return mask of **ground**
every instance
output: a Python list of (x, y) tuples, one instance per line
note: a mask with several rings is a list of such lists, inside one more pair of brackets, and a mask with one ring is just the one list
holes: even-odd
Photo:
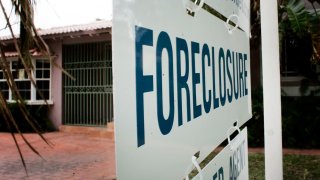
[(107, 138), (101, 138), (80, 134), (55, 132), (45, 134), (45, 137), (52, 143), (52, 147), (47, 145), (37, 136), (33, 134), (26, 135), (27, 138), (31, 143), (39, 152), (43, 158), (40, 157), (35, 154), (22, 142), (21, 138), (18, 139), (27, 164), (28, 176), (27, 176), (20, 159), (17, 149), (15, 147), (14, 142), (9, 133), (0, 133), (0, 179), (27, 179), (25, 180), (41, 179), (108, 179), (106, 180), (115, 179), (115, 164), (114, 141)]

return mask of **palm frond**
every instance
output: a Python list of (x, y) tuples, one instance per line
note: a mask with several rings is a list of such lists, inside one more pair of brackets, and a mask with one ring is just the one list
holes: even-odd
[(312, 37), (312, 44), (313, 48), (312, 61), (313, 64), (320, 64), (320, 33), (316, 34), (313, 34)]
[[(0, 1), (0, 5), (5, 19), (8, 25), (8, 28), (11, 34), (13, 40), (13, 44), (18, 54), (19, 59), (25, 70), (30, 80), (35, 87), (39, 91), (33, 78), (31, 72), (32, 68), (31, 58), (29, 50), (30, 46), (29, 42), (30, 43), (36, 42), (37, 46), (42, 51), (47, 53), (43, 54), (49, 54), (48, 48), (42, 39), (38, 36), (34, 37), (36, 30), (34, 26), (32, 18), (30, 14), (32, 10), (31, 4), (35, 1), (25, 0), (27, 1), (15, 0), (11, 0), (12, 6), (15, 7), (16, 14), (21, 17), (21, 26), (24, 31), (23, 33), (20, 32), (20, 44), (18, 41), (14, 34), (14, 33), (9, 21), (9, 18), (6, 12), (2, 1)], [(16, 102), (21, 113), (23, 114), (26, 125), (27, 123), (40, 137), (40, 138), (50, 146), (51, 145), (42, 134), (40, 126), (36, 122), (30, 114), (25, 105), (22, 97), (16, 84), (9, 65), (9, 62), (6, 58), (5, 52), (1, 42), (0, 43), (0, 67)], [(36, 154), (42, 158), (40, 153), (36, 150), (20, 130), (18, 125), (16, 121), (10, 111), (6, 100), (0, 89), (0, 112), (3, 118), (9, 129), (12, 133), (13, 138), (17, 148), (23, 165), (27, 173), (26, 165), (21, 151), (18, 142), (17, 144), (16, 135), (12, 132), (14, 131), (18, 132), (25, 144)], [(21, 34), (26, 35), (21, 38)], [(27, 10), (23, 12), (22, 10)], [(22, 44), (27, 43), (24, 45)]]
[(320, 15), (319, 10), (317, 13), (317, 11), (314, 7), (315, 11), (311, 12), (310, 24), (310, 28), (311, 38), (313, 49), (312, 59), (312, 63), (316, 64), (320, 64)]
[(299, 36), (301, 37), (307, 32), (308, 32), (309, 25), (310, 13), (307, 11), (306, 11), (304, 3), (302, 0), (290, 0), (286, 6), (284, 8), (287, 14), (288, 19), (291, 30)]
[[(282, 43), (282, 40), (286, 38), (297, 37), (301, 39), (311, 38), (312, 48), (312, 56), (311, 60), (313, 64), (319, 64), (320, 62), (320, 18), (319, 14), (315, 11), (310, 11), (305, 8), (305, 2), (302, 0), (288, 0), (290, 1), (285, 1), (280, 5), (279, 14), (280, 18), (279, 25), (280, 43)], [(308, 0), (312, 5), (315, 1)]]

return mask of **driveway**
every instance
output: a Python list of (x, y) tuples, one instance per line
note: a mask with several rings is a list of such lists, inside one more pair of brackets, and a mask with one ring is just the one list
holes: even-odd
[(28, 172), (28, 177), (24, 169), (14, 142), (10, 134), (6, 133), (0, 133), (0, 178), (5, 180), (22, 179), (28, 180), (43, 179), (55, 179), (86, 179), (91, 180), (108, 179), (115, 179), (115, 164), (114, 141), (107, 138), (97, 137), (93, 137), (89, 135), (57, 132), (44, 134), (46, 138), (52, 145), (51, 147), (46, 144), (36, 134), (27, 134), (26, 137), (39, 152), (43, 158), (40, 157), (31, 151), (23, 142), (21, 138), (17, 138), (24, 156)]

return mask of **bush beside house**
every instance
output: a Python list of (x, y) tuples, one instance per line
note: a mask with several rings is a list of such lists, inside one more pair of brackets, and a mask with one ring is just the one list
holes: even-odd
[[(320, 148), (320, 105), (320, 97), (316, 96), (309, 96), (291, 97), (283, 96), (281, 100), (282, 100), (282, 139), (283, 147), (288, 148), (303, 148), (305, 149)], [(252, 92), (253, 110), (253, 118), (245, 124), (248, 126), (248, 141), (250, 147), (264, 147), (263, 108), (262, 88), (258, 88)]]
[[(42, 132), (48, 132), (53, 131), (55, 130), (53, 125), (51, 121), (48, 117), (48, 108), (49, 107), (45, 106), (26, 105), (26, 107), (31, 116), (32, 116)], [(18, 106), (14, 103), (10, 104), (9, 103), (9, 107), (11, 112), (16, 120), (17, 124), (18, 125), (21, 132), (27, 133), (34, 132), (34, 131), (30, 125), (26, 123), (25, 117), (23, 115), (20, 111)], [(0, 115), (0, 131), (3, 132), (10, 132), (10, 130), (4, 120), (2, 115)], [(13, 128), (14, 132), (16, 132), (15, 128), (14, 130)]]

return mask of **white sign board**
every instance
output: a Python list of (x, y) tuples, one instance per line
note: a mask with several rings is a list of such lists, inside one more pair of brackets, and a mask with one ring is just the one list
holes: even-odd
[(114, 6), (112, 38), (113, 54), (114, 111), (117, 175), (117, 179), (184, 179), (187, 168), (190, 164), (190, 159), (196, 152), (200, 151), (199, 161), (203, 159), (226, 138), (226, 131), (238, 120), (238, 127), (245, 123), (251, 116), (250, 58), (249, 47), (249, 40), (245, 33), (237, 29), (230, 35), (226, 28), (224, 22), (202, 9), (198, 11), (194, 17), (187, 14), (184, 1), (158, 0), (118, 0), (113, 2)]
[[(202, 175), (203, 179), (208, 180), (210, 179), (215, 180), (228, 180), (226, 179), (235, 180), (249, 180), (248, 155), (247, 130), (247, 127), (241, 131), (239, 135), (238, 135), (211, 161), (201, 170)], [(200, 179), (200, 174), (198, 174), (193, 180)]]

